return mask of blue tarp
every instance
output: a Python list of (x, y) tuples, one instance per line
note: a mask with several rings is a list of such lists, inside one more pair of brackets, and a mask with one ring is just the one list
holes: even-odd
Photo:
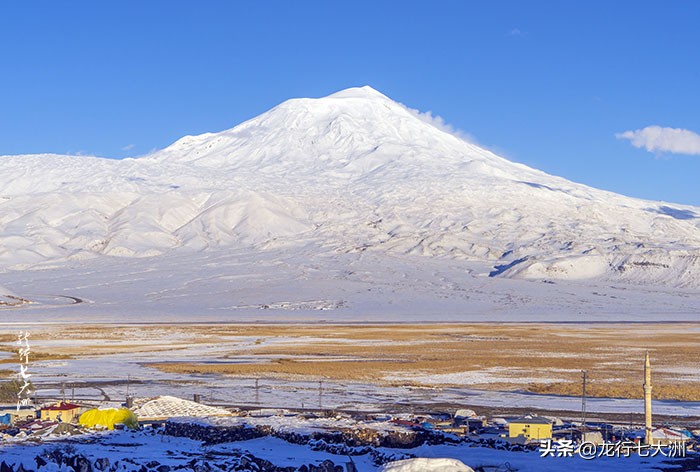
[(5, 424), (9, 425), (13, 422), (11, 420), (11, 416), (8, 412), (7, 414), (1, 415), (0, 416), (0, 424)]

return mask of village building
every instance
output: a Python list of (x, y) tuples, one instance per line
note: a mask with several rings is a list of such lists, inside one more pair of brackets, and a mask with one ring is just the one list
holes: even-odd
[(673, 444), (680, 444), (685, 443), (693, 439), (691, 434), (687, 431), (661, 427), (663, 428), (654, 428), (652, 431), (651, 440), (653, 445), (662, 445), (667, 446)]
[(552, 438), (552, 422), (546, 418), (537, 416), (527, 415), (516, 419), (509, 422), (509, 439), (521, 440), (525, 442)]
[(561, 427), (555, 420), (553, 423), (552, 439), (557, 440), (565, 439), (566, 440), (572, 440), (578, 443), (590, 443), (596, 445), (601, 445), (605, 443), (605, 439), (610, 436), (610, 428), (604, 428), (600, 426), (585, 426), (570, 424), (564, 426), (562, 421)]
[(39, 419), (46, 421), (58, 421), (70, 423), (74, 423), (78, 421), (82, 408), (80, 405), (64, 402), (58, 402), (58, 403), (41, 408), (39, 412)]
[(11, 425), (19, 421), (24, 421), (34, 419), (36, 418), (36, 408), (29, 405), (21, 405), (18, 410), (16, 405), (9, 405), (7, 406), (0, 406), (0, 424)]
[(159, 421), (175, 417), (199, 417), (222, 416), (232, 416), (231, 412), (225, 409), (209, 406), (196, 402), (170, 396), (160, 396), (155, 398), (139, 399), (135, 399), (132, 410), (141, 422)]

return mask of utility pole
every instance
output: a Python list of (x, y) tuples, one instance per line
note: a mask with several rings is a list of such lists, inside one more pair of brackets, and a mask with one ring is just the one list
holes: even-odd
[(322, 404), (323, 386), (323, 381), (321, 380), (319, 380), (319, 410), (321, 410), (323, 409)]
[(582, 432), (586, 427), (586, 390), (587, 374), (586, 370), (581, 370), (582, 376)]

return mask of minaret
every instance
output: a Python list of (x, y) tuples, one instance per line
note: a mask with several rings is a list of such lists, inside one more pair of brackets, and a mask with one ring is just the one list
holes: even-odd
[(645, 409), (645, 444), (652, 444), (652, 395), (651, 372), (650, 360), (648, 350), (646, 354), (644, 370), (645, 376), (645, 380), (643, 385)]

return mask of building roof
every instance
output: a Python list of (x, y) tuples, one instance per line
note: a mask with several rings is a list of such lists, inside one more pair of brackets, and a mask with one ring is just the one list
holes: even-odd
[(472, 418), (477, 416), (476, 412), (474, 410), (470, 409), (458, 409), (455, 413), (455, 418)]
[(64, 402), (60, 402), (46, 407), (43, 407), (42, 410), (63, 411), (77, 409), (81, 408), (81, 406), (76, 404), (68, 403)]
[(151, 419), (165, 419), (175, 417), (194, 417), (217, 416), (227, 416), (232, 415), (230, 411), (220, 408), (213, 407), (191, 401), (169, 396), (162, 396), (150, 399), (136, 399), (133, 411), (140, 420)]
[(30, 413), (32, 414), (38, 409), (33, 406), (27, 405), (21, 405), (18, 411), (16, 404), (12, 406), (0, 406), (0, 415), (7, 413), (14, 415), (21, 415)]
[(549, 419), (544, 417), (529, 415), (521, 417), (511, 420), (510, 423), (527, 424), (545, 424), (552, 425), (552, 421)]
[(667, 428), (657, 428), (652, 431), (652, 437), (655, 439), (665, 439), (677, 441), (681, 441), (688, 440), (688, 436), (681, 431), (671, 429)]

